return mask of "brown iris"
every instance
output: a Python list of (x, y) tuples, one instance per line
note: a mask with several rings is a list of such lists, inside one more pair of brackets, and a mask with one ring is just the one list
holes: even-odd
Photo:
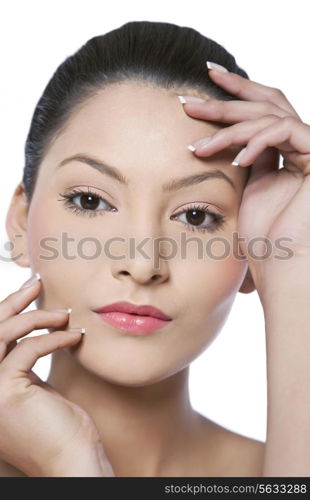
[(99, 198), (91, 194), (85, 194), (80, 196), (80, 203), (83, 208), (87, 210), (89, 210), (96, 209), (98, 206), (100, 201)]
[(197, 224), (198, 225), (204, 222), (205, 218), (205, 212), (200, 210), (191, 210), (187, 212), (186, 217), (187, 220), (189, 224), (193, 224), (193, 225)]

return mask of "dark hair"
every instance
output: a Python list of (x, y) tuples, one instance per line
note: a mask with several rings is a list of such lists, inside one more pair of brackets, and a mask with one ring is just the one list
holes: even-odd
[(249, 79), (247, 73), (237, 65), (234, 57), (221, 45), (191, 28), (162, 22), (136, 21), (127, 23), (105, 34), (91, 38), (72, 55), (66, 58), (53, 74), (35, 108), (25, 146), (25, 165), (23, 171), (23, 181), (28, 202), (31, 201), (40, 164), (51, 141), (67, 121), (77, 106), (107, 85), (128, 80), (136, 80), (148, 82), (167, 89), (174, 87), (194, 89), (222, 100), (238, 100), (238, 98), (229, 94), (212, 82), (208, 75), (206, 61), (210, 60), (224, 66), (230, 71)]

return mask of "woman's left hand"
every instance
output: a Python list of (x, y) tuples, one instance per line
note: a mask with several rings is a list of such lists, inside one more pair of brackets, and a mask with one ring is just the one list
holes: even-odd
[[(310, 476), (310, 439), (308, 422), (310, 417), (310, 395), (309, 391), (310, 375), (309, 363), (310, 345), (309, 331), (310, 261), (310, 126), (304, 123), (280, 90), (264, 86), (231, 73), (217, 73), (211, 70), (209, 77), (231, 94), (235, 94), (242, 101), (223, 101), (213, 100), (197, 105), (184, 104), (184, 109), (192, 117), (234, 124), (216, 132), (208, 146), (196, 149), (194, 154), (199, 157), (208, 156), (231, 145), (247, 146), (239, 166), (227, 166), (228, 170), (248, 167), (252, 164), (249, 178), (244, 190), (239, 210), (238, 231), (246, 240), (245, 252), (253, 279), (264, 309), (266, 340), (268, 407), (266, 440), (262, 467), (262, 477)], [(278, 238), (289, 237), (294, 254), (285, 261), (274, 258), (261, 260), (251, 257), (247, 251), (249, 240), (256, 237), (268, 239), (273, 248)], [(283, 168), (279, 168), (280, 153), (284, 157)]]
[[(224, 73), (210, 70), (209, 75), (216, 84), (242, 100), (230, 101), (211, 99), (199, 104), (184, 103), (184, 110), (191, 117), (225, 123), (234, 123), (229, 127), (225, 127), (213, 134), (211, 142), (205, 142), (205, 137), (191, 144), (197, 149), (192, 153), (199, 157), (206, 157), (233, 145), (247, 146), (235, 158), (240, 164), (230, 168), (245, 168), (253, 165), (244, 191), (239, 211), (238, 228), (239, 237), (244, 239), (245, 244), (240, 244), (242, 252), (247, 257), (253, 278), (259, 272), (268, 268), (268, 275), (272, 272), (277, 259), (253, 258), (253, 247), (257, 257), (257, 245), (253, 246), (251, 256), (247, 249), (252, 238), (263, 239), (267, 245), (263, 244), (261, 250), (263, 256), (272, 246), (272, 255), (279, 255), (276, 250), (278, 241), (283, 250), (284, 246), (281, 240), (289, 241), (289, 251), (284, 254), (287, 260), (307, 255), (310, 259), (310, 126), (302, 121), (281, 90), (257, 83), (230, 72)], [(284, 157), (283, 168), (279, 168), (280, 153)]]

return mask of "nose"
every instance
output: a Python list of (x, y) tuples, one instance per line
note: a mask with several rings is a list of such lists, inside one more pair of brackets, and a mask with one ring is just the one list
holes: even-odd
[(139, 284), (159, 284), (168, 280), (169, 274), (169, 270), (168, 263), (163, 254), (162, 249), (164, 246), (164, 241), (152, 238), (144, 238), (138, 242), (136, 238), (131, 238), (127, 245), (126, 251), (121, 252), (117, 259), (112, 259), (112, 274), (117, 279), (130, 279)]

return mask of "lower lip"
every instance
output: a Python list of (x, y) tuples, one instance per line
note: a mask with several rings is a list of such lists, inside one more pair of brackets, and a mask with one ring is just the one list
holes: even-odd
[(118, 312), (114, 311), (115, 312), (102, 313), (98, 313), (101, 318), (108, 323), (113, 326), (121, 330), (126, 332), (140, 335), (147, 334), (164, 327), (170, 323), (170, 320), (168, 321), (149, 316), (141, 316)]

